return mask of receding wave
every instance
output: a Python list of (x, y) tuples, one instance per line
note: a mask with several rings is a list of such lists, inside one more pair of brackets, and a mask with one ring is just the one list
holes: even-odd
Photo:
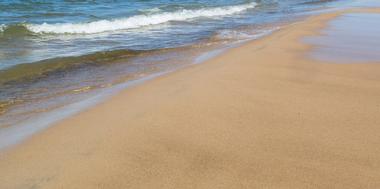
[(31, 63), (19, 64), (4, 70), (0, 70), (0, 86), (6, 84), (23, 82), (28, 81), (32, 81), (36, 79), (42, 78), (55, 73), (67, 72), (67, 71), (86, 66), (93, 65), (97, 65), (109, 63), (112, 63), (148, 53), (157, 50), (114, 50), (112, 51), (106, 51), (98, 52), (86, 55), (69, 57), (62, 57), (44, 60), (36, 62)]
[(164, 23), (172, 21), (182, 21), (204, 17), (211, 17), (226, 16), (238, 13), (255, 7), (257, 3), (251, 2), (249, 3), (222, 7), (206, 8), (199, 9), (195, 10), (188, 10), (186, 9), (178, 11), (172, 12), (167, 12), (157, 13), (149, 15), (138, 15), (126, 18), (117, 19), (113, 20), (102, 20), (86, 23), (64, 23), (50, 24), (46, 23), (42, 24), (26, 24), (26, 27), (31, 31), (35, 33), (67, 34), (85, 34), (98, 33), (110, 31), (129, 29), (142, 27), (151, 25), (155, 25)]

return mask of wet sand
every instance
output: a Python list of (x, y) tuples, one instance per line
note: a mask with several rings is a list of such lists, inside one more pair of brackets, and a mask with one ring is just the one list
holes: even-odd
[[(356, 11), (348, 11), (319, 15), (298, 23), (290, 25), (271, 35), (231, 50), (204, 63), (166, 75), (127, 90), (107, 101), (61, 122), (13, 148), (0, 154), (0, 188), (145, 188), (301, 188), (343, 188), (380, 188), (380, 64), (376, 62), (353, 64), (336, 64), (312, 59), (307, 55), (315, 48), (303, 42), (306, 36), (318, 35), (328, 22), (340, 15)], [(376, 10), (357, 10), (357, 12), (380, 12)], [(362, 32), (361, 37), (365, 38), (366, 34)]]
[(371, 62), (380, 60), (380, 14), (372, 13), (353, 13), (349, 14), (344, 14), (329, 22), (326, 28), (321, 33), (321, 35), (311, 37), (307, 37), (305, 41), (317, 47), (310, 53), (311, 57), (325, 62), (344, 63), (356, 63)]

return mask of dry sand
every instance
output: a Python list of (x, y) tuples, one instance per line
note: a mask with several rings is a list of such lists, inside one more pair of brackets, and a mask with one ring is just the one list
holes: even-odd
[(286, 27), (272, 35), (231, 50), (203, 64), (190, 67), (131, 88), (95, 107), (63, 121), (0, 155), (0, 189), (29, 188), (76, 188), (81, 189), (108, 188), (240, 188), (281, 188), (302, 189), (311, 188), (374, 189), (380, 187), (380, 64), (373, 63), (349, 64), (337, 64), (318, 62), (308, 59), (304, 54), (312, 48), (300, 42), (302, 36), (316, 35), (327, 22), (343, 12), (319, 15)]

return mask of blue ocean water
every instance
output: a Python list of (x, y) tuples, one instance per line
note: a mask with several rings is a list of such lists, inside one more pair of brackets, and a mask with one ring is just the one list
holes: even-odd
[(201, 53), (211, 49), (219, 48), (240, 41), (254, 39), (275, 30), (279, 25), (318, 11), (346, 6), (359, 6), (363, 0), (216, 0), (212, 1), (202, 0), (0, 0), (0, 128), (11, 127), (27, 121), (36, 116), (85, 99), (115, 85), (184, 66)]
[(260, 23), (283, 16), (326, 6), (326, 0), (260, 0), (256, 1), (248, 0), (217, 0), (213, 1), (197, 0), (103, 0), (82, 0), (78, 1), (62, 0), (2, 0), (0, 4), (0, 69), (5, 69), (21, 63), (30, 63), (59, 56), (75, 56), (108, 50), (121, 49), (151, 49), (175, 47), (192, 43), (210, 36), (219, 30)]

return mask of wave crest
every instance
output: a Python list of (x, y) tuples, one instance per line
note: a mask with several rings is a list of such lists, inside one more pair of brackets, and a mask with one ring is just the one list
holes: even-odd
[(203, 17), (209, 17), (226, 16), (238, 13), (255, 7), (256, 3), (252, 2), (245, 4), (228, 6), (224, 7), (206, 8), (195, 10), (187, 10), (185, 9), (180, 11), (160, 13), (156, 14), (146, 15), (138, 15), (126, 18), (111, 20), (103, 20), (86, 23), (75, 23), (77, 24), (70, 23), (48, 24), (47, 23), (41, 24), (27, 24), (26, 27), (31, 31), (35, 33), (67, 34), (88, 34), (106, 32), (118, 30), (130, 29), (142, 27), (151, 25), (155, 25), (165, 23), (171, 21), (183, 21)]

